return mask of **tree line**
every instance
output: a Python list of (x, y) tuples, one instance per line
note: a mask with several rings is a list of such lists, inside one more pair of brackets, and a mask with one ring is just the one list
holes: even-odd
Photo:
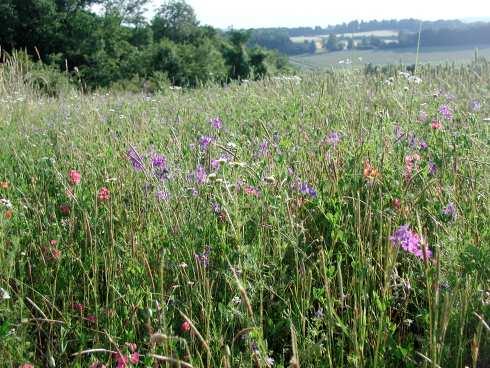
[(249, 43), (251, 31), (230, 30), (226, 32), (200, 24), (192, 7), (183, 0), (171, 0), (164, 3), (149, 22), (144, 16), (146, 0), (2, 0), (0, 4), (0, 45), (4, 53), (11, 53), (15, 50), (24, 50), (31, 58), (52, 68), (65, 71), (88, 88), (107, 87), (117, 85), (138, 87), (149, 83), (154, 88), (171, 85), (191, 87), (209, 82), (225, 83), (233, 79), (259, 78), (288, 68), (287, 59), (277, 53)]

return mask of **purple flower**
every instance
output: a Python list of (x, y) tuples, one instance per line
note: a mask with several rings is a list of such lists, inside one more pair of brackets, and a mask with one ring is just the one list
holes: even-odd
[(194, 254), (197, 263), (200, 264), (203, 268), (207, 268), (209, 264), (209, 257), (211, 249), (210, 246), (207, 246), (203, 249), (205, 250), (201, 253), (195, 253), (195, 256)]
[(221, 208), (219, 204), (220, 203), (214, 202), (211, 205), (212, 209), (215, 214), (220, 214), (221, 212)]
[(457, 210), (455, 206), (452, 202), (449, 202), (447, 206), (442, 211), (445, 216), (449, 218), (453, 221), (455, 221), (457, 217)]
[(263, 140), (259, 146), (259, 151), (258, 155), (260, 156), (264, 156), (267, 155), (269, 146), (269, 144), (267, 140)]
[(453, 116), (453, 112), (448, 105), (441, 105), (439, 108), (439, 113), (447, 120), (452, 120)]
[(161, 155), (156, 153), (157, 154), (153, 154), (152, 159), (152, 164), (153, 168), (166, 168), (166, 160), (165, 156)]
[(403, 225), (398, 228), (390, 238), (390, 240), (393, 246), (401, 248), (405, 251), (410, 253), (414, 255), (419, 258), (423, 259), (432, 257), (432, 252), (425, 245), (425, 256), (424, 253), (424, 248), (423, 250), (424, 243), (422, 237), (418, 234), (410, 230), (409, 225)]
[(475, 112), (479, 111), (481, 109), (481, 105), (480, 101), (476, 100), (471, 100), (469, 103), (469, 107), (470, 111)]
[(168, 178), (168, 173), (169, 173), (165, 156), (162, 155), (157, 153), (153, 153), (151, 158), (153, 173), (158, 180), (162, 181)]
[(221, 129), (223, 124), (221, 119), (218, 117), (217, 117), (210, 119), (209, 122), (213, 128), (218, 129), (218, 130)]
[(141, 157), (133, 147), (130, 147), (130, 148), (127, 153), (127, 156), (131, 163), (135, 171), (143, 171), (144, 169), (144, 165), (143, 161)]
[(418, 141), (419, 149), (424, 150), (428, 148), (428, 145), (425, 140), (421, 139)]
[(337, 132), (332, 132), (325, 138), (326, 143), (335, 147), (340, 141), (341, 139), (341, 134)]
[(315, 311), (314, 315), (316, 319), (322, 319), (324, 316), (324, 312), (322, 307), (320, 307)]
[(199, 165), (196, 169), (194, 173), (194, 177), (197, 183), (200, 184), (204, 184), (207, 180), (207, 174), (203, 166)]
[(395, 124), (394, 132), (396, 140), (396, 141), (400, 141), (405, 135), (405, 134), (401, 128), (399, 124), (397, 124), (396, 126)]
[(200, 148), (202, 151), (206, 151), (211, 143), (213, 142), (213, 138), (208, 136), (201, 136), (199, 140), (199, 144)]
[(317, 194), (316, 190), (312, 187), (306, 182), (299, 182), (299, 189), (298, 187), (299, 192), (303, 194), (303, 195), (307, 195), (313, 198), (314, 198), (318, 195)]
[(408, 143), (410, 147), (410, 148), (415, 149), (417, 147), (417, 143), (418, 143), (416, 138), (414, 134), (412, 133), (410, 133), (408, 137)]
[(158, 190), (155, 194), (157, 200), (160, 201), (167, 201), (169, 198), (169, 193), (163, 190)]
[(430, 175), (435, 175), (437, 171), (437, 167), (435, 163), (433, 161), (429, 161), (428, 164), (428, 170)]

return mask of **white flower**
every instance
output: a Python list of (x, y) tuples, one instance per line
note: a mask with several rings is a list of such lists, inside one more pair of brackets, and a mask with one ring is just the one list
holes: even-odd
[(10, 294), (4, 289), (0, 287), (0, 299), (2, 300), (6, 300), (10, 299)]
[(13, 207), (11, 202), (7, 199), (3, 198), (0, 199), (0, 204), (7, 208), (7, 209), (11, 209)]

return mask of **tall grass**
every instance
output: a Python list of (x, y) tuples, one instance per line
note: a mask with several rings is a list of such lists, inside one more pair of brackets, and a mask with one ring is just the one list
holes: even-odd
[[(16, 65), (3, 64), (0, 74), (0, 197), (2, 201), (0, 227), (0, 367), (31, 363), (36, 366), (81, 367), (122, 364), (122, 357), (139, 359), (139, 366), (224, 367), (465, 367), (484, 367), (490, 364), (490, 281), (489, 125), (490, 67), (484, 60), (465, 66), (418, 66), (418, 80), (393, 68), (388, 75), (353, 70), (216, 87), (171, 91), (158, 95), (67, 92), (47, 98), (29, 86), (29, 78), (14, 79)], [(432, 257), (416, 257), (393, 244), (389, 237), (404, 223), (421, 237), (424, 254), (432, 253)], [(70, 169), (81, 173), (81, 183), (70, 182)], [(103, 186), (111, 192), (108, 201), (97, 194)], [(223, 129), (216, 129), (208, 121), (219, 116)], [(441, 106), (447, 105), (454, 117), (445, 120)], [(154, 161), (157, 153), (165, 156), (166, 164)], [(213, 137), (208, 147), (203, 135)]]

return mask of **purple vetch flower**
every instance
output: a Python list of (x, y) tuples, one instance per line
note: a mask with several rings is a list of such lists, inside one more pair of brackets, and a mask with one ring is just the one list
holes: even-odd
[(418, 142), (419, 149), (422, 150), (426, 150), (428, 147), (428, 145), (425, 140), (421, 139)]
[(410, 133), (408, 136), (408, 144), (410, 148), (415, 149), (417, 147), (418, 143), (418, 142), (417, 138), (416, 138), (414, 133)]
[[(390, 238), (389, 238), (393, 246), (401, 248), (405, 251), (410, 253), (421, 259), (426, 259), (432, 257), (432, 253), (431, 251), (424, 242), (423, 238), (418, 234), (412, 231), (409, 227), (409, 225), (401, 225), (393, 234)], [(424, 250), (424, 245), (425, 247), (425, 253)]]
[(166, 201), (168, 200), (170, 196), (168, 192), (164, 190), (157, 190), (155, 194), (157, 200), (160, 201)]
[(311, 196), (309, 197), (315, 198), (317, 195), (317, 193), (315, 189), (309, 185), (306, 181), (304, 182), (299, 181), (298, 184), (298, 189), (301, 194)]
[(259, 150), (258, 155), (261, 156), (266, 156), (268, 152), (269, 148), (269, 144), (267, 140), (264, 139), (260, 144), (259, 146)]
[(338, 132), (332, 132), (330, 133), (329, 133), (325, 140), (326, 143), (335, 147), (340, 141), (341, 139), (341, 134)]
[(207, 179), (207, 174), (203, 166), (199, 165), (196, 169), (194, 173), (194, 178), (198, 184), (202, 184), (206, 183)]
[(417, 121), (422, 123), (427, 121), (428, 117), (428, 114), (424, 111), (420, 111), (418, 116)]
[(437, 166), (431, 159), (428, 163), (428, 171), (430, 175), (435, 175), (437, 171)]
[(211, 143), (213, 142), (213, 138), (208, 136), (201, 136), (199, 140), (199, 144), (200, 148), (202, 151), (206, 151)]
[(322, 307), (320, 307), (315, 311), (314, 316), (317, 319), (322, 319), (324, 316), (324, 312)]
[(447, 206), (443, 209), (442, 213), (453, 221), (455, 221), (457, 217), (457, 210), (455, 205), (451, 202), (449, 202)]
[(212, 127), (219, 130), (220, 129), (221, 129), (223, 125), (222, 120), (218, 117), (217, 117), (210, 119), (209, 122)]
[(211, 166), (216, 172), (220, 167), (223, 162), (224, 163), (228, 162), (229, 160), (228, 156), (224, 155), (219, 158), (220, 159), (215, 159), (211, 160)]
[(143, 171), (144, 169), (144, 165), (143, 161), (141, 157), (133, 147), (131, 146), (127, 153), (127, 156), (132, 165), (134, 170), (137, 171)]
[(397, 142), (403, 139), (405, 135), (404, 131), (401, 128), (399, 124), (396, 124), (394, 128), (394, 134)]
[(266, 359), (266, 363), (268, 367), (272, 367), (273, 366), (275, 362), (274, 358), (268, 356)]
[(447, 120), (452, 120), (453, 116), (453, 112), (449, 106), (447, 105), (441, 105), (438, 110), (441, 115)]
[(211, 207), (214, 213), (216, 214), (220, 214), (221, 212), (221, 208), (219, 204), (220, 203), (214, 202), (211, 205)]
[(209, 257), (211, 250), (210, 246), (208, 245), (206, 245), (202, 253), (195, 253), (194, 255), (196, 262), (204, 268), (207, 268), (209, 264)]
[(477, 100), (471, 100), (469, 103), (469, 107), (470, 111), (475, 112), (479, 111), (481, 108), (481, 102)]

